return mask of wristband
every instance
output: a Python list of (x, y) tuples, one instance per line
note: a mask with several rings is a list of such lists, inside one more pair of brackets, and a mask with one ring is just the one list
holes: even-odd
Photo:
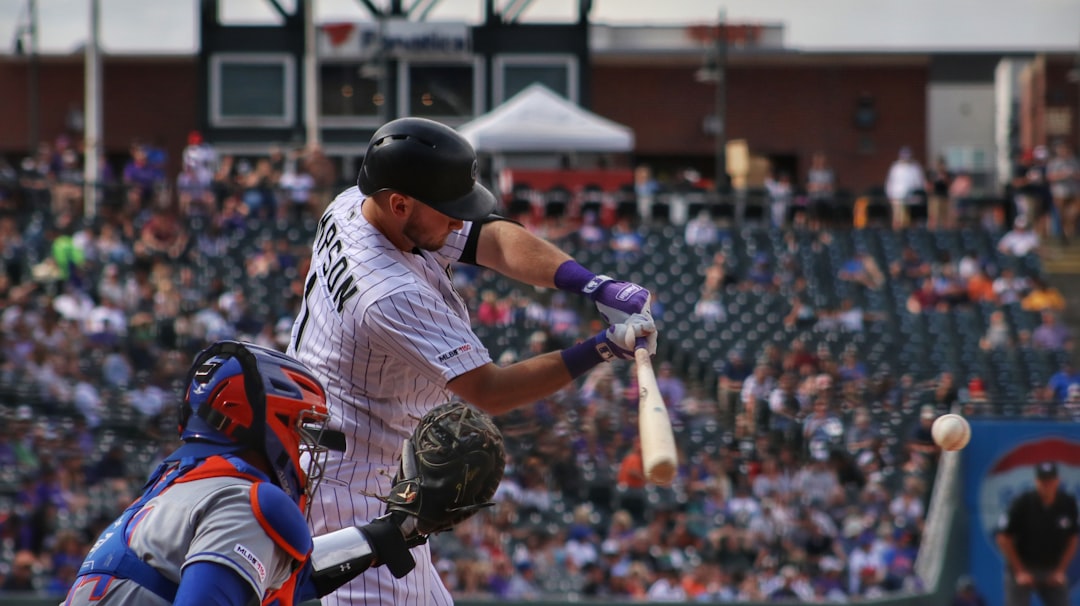
[(574, 260), (567, 260), (557, 268), (554, 278), (554, 285), (561, 290), (584, 294), (594, 298), (601, 285), (613, 279), (608, 276), (595, 274), (584, 267)]
[(560, 352), (564, 363), (572, 378), (576, 379), (601, 363), (613, 359), (615, 356), (610, 347), (604, 338), (604, 333), (599, 333), (589, 339), (565, 349)]

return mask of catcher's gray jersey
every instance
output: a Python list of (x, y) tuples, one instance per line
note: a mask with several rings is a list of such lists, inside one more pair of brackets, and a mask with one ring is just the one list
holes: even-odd
[[(213, 477), (173, 485), (168, 490), (147, 502), (131, 525), (129, 545), (136, 555), (159, 571), (168, 580), (179, 583), (183, 567), (194, 562), (211, 562), (225, 566), (242, 577), (259, 596), (279, 587), (289, 578), (294, 560), (269, 537), (253, 513), (250, 480), (233, 477)], [(134, 604), (154, 606), (169, 603), (131, 580), (112, 579), (96, 580), (92, 577), (75, 584), (64, 604), (105, 606)], [(96, 553), (92, 549), (87, 559), (93, 559)]]
[[(322, 217), (313, 243), (311, 267), (305, 283), (304, 302), (293, 327), (289, 353), (310, 368), (326, 386), (331, 419), (329, 428), (343, 431), (349, 440), (346, 453), (330, 453), (323, 483), (310, 511), (315, 535), (369, 522), (384, 512), (383, 502), (362, 493), (387, 494), (402, 446), (426, 411), (452, 398), (445, 385), (452, 379), (492, 361), (489, 354), (472, 330), (466, 305), (453, 287), (448, 265), (461, 258), (472, 223), (449, 235), (446, 245), (437, 252), (399, 250), (366, 219), (360, 209), (364, 196), (355, 186), (339, 194)], [(323, 604), (448, 604), (452, 602), (431, 562), (427, 545), (412, 550), (418, 568), (398, 581), (384, 568), (370, 570), (326, 599)]]

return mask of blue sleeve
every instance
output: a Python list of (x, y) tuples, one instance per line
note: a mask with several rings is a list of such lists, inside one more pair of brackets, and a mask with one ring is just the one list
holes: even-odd
[(318, 599), (319, 597), (316, 586), (312, 577), (313, 569), (310, 559), (304, 566), (298, 577), (297, 582), (296, 597), (295, 599), (298, 604), (305, 601)]
[(256, 600), (252, 586), (238, 574), (223, 565), (205, 561), (197, 561), (184, 568), (173, 606), (245, 606), (262, 600)]

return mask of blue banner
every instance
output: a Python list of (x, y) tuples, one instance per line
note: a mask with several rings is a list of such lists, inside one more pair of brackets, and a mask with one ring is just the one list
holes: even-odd
[[(964, 481), (964, 501), (969, 513), (970, 560), (971, 574), (979, 590), (986, 598), (989, 606), (1003, 606), (1004, 560), (995, 540), (995, 530), (1014, 497), (1035, 487), (1034, 464), (1047, 460), (1057, 462), (1062, 489), (1080, 498), (1080, 424), (1017, 420), (1013, 421), (972, 421), (972, 440), (962, 452), (962, 465)], [(1080, 557), (1075, 557), (1068, 570), (1071, 606), (1080, 606)]]

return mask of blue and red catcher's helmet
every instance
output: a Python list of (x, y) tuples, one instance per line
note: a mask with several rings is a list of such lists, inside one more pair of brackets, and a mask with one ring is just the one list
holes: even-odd
[(222, 340), (197, 355), (188, 376), (187, 388), (179, 417), (180, 438), (186, 442), (198, 442), (219, 445), (222, 453), (252, 450), (264, 456), (272, 471), (271, 480), (286, 492), (303, 509), (321, 477), (326, 448), (322, 443), (326, 423), (329, 418), (324, 387), (303, 364), (277, 351), (249, 343)]

